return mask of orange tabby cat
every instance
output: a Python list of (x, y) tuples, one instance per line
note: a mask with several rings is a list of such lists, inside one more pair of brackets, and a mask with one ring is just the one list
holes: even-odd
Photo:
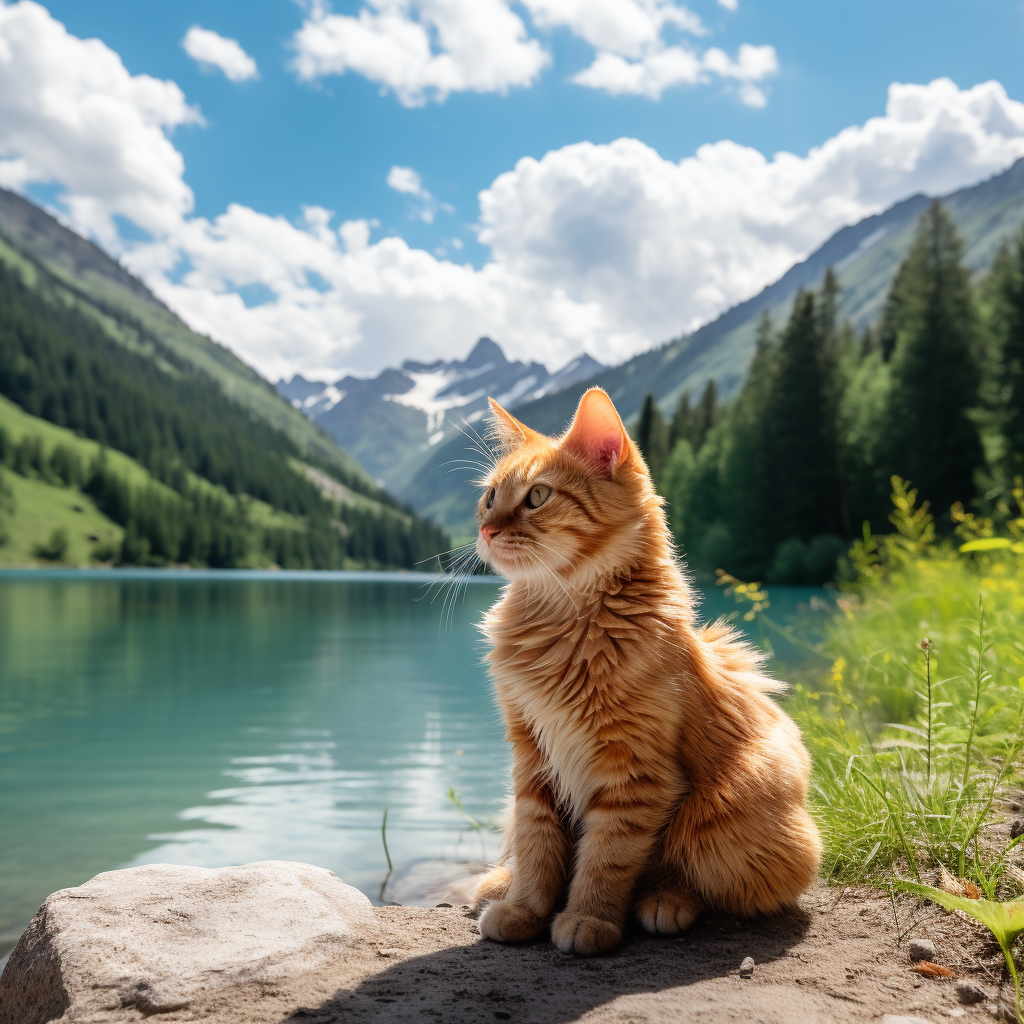
[(485, 620), (491, 665), (512, 748), (514, 799), (502, 865), (486, 875), (475, 893), (483, 937), (518, 942), (539, 936), (556, 909), (550, 932), (558, 948), (586, 956), (605, 952), (618, 945), (631, 912), (649, 933), (672, 934), (692, 924), (703, 906), (746, 915), (789, 907), (816, 875), (821, 848), (817, 831), (805, 808), (809, 760), (796, 726), (766, 695), (782, 686), (761, 674), (761, 657), (723, 622), (696, 627), (691, 589), (675, 560), (665, 515), (645, 464), (606, 393), (596, 388), (584, 394), (570, 429), (557, 440), (538, 434), (491, 401), (503, 456), (491, 472), (479, 508), (478, 554), (510, 582)]

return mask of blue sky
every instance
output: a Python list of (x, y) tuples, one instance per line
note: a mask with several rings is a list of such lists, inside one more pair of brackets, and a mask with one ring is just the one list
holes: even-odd
[[(139, 3), (135, 0), (50, 0), (47, 20), (25, 3), (0, 7), (33, 68), (18, 75), (20, 96), (0, 102), (0, 115), (25, 128), (0, 132), (0, 182), (48, 203), (127, 262), (192, 324), (219, 338), (271, 376), (296, 370), (326, 378), (351, 368), (366, 373), (405, 356), (462, 354), (484, 330), (524, 357), (563, 362), (583, 348), (610, 362), (699, 324), (763, 286), (839, 227), (917, 190), (939, 191), (980, 180), (1024, 153), (1024, 2), (1003, 0), (839, 4), (738, 0), (735, 11), (714, 0), (589, 0), (612, 11), (662, 18), (661, 30), (631, 50), (595, 40), (571, 0), (538, 0), (509, 10), (523, 25), (518, 54), (542, 64), (506, 88), (408, 96), (355, 70), (302, 77), (295, 68), (300, 28), (336, 16), (377, 16), (385, 9), (414, 26), (428, 20), (431, 0), (366, 0), (319, 10), (287, 0)], [(182, 103), (163, 91), (158, 117), (126, 115), (103, 156), (98, 143), (84, 158), (67, 142), (67, 167), (60, 163), (64, 126), (39, 113), (49, 74), (78, 99), (109, 89), (120, 98), (141, 75), (177, 85)], [(624, 66), (674, 48), (697, 58), (718, 47), (732, 71), (701, 71), (699, 83), (666, 85), (656, 99), (572, 82), (606, 50)], [(237, 82), (186, 54), (182, 38), (196, 24), (238, 42), (259, 68), (259, 78)], [(881, 143), (863, 125), (886, 114), (887, 92), (894, 81), (924, 87), (939, 78), (951, 78), (960, 92), (922, 92), (927, 130), (918, 131), (913, 97)], [(789, 151), (802, 159), (833, 139), (839, 171), (755, 167), (749, 155)], [(732, 191), (751, 207), (781, 206), (744, 245), (751, 212), (712, 192), (718, 159), (727, 159)], [(168, 179), (148, 197), (129, 196), (144, 175), (126, 169), (138, 145)], [(82, 179), (81, 160), (96, 160), (92, 179), (103, 178), (103, 158), (126, 177), (122, 197)], [(95, 37), (124, 65), (123, 82), (106, 64), (100, 85), (88, 62), (97, 56), (78, 41)], [(74, 75), (38, 56), (64, 24)], [(736, 71), (743, 46), (772, 49), (776, 70)], [(414, 169), (426, 191), (417, 196), (388, 186), (390, 169)], [(737, 146), (704, 165), (677, 171), (703, 145), (726, 140)], [(1006, 96), (963, 98), (972, 86), (1000, 82)], [(307, 206), (334, 211), (331, 221), (302, 219)], [(217, 224), (232, 204), (253, 214)], [(658, 230), (678, 215), (676, 235), (659, 240)], [(338, 242), (337, 229), (345, 222), (366, 224)], [(763, 95), (764, 106), (751, 105), (745, 82)], [(710, 251), (721, 266), (701, 279)], [(445, 55), (444, 39), (433, 33), (434, 55)], [(861, 131), (855, 145), (842, 142), (850, 127)], [(280, 215), (303, 236), (270, 223)], [(405, 247), (378, 247), (387, 237), (404, 240)], [(288, 252), (270, 267), (266, 255)], [(621, 138), (637, 145), (610, 149)]]

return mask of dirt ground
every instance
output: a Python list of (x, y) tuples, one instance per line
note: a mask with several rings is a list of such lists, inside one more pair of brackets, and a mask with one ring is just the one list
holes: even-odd
[[(750, 921), (707, 915), (683, 936), (660, 940), (633, 933), (618, 951), (604, 958), (584, 960), (561, 954), (548, 942), (512, 947), (481, 941), (472, 916), (463, 908), (378, 907), (380, 933), (351, 945), (334, 970), (259, 993), (224, 993), (210, 1004), (159, 1019), (204, 1019), (233, 1024), (345, 1024), (364, 1021), (513, 1022), (524, 1024), (704, 1022), (792, 1022), (804, 1024), (880, 1021), (886, 1013), (926, 1021), (993, 1021), (1002, 975), (999, 948), (970, 922), (917, 902), (898, 903), (899, 929), (886, 894), (815, 887), (805, 896), (799, 913)], [(935, 961), (979, 982), (988, 994), (978, 1005), (960, 1005), (952, 978), (934, 979), (912, 973), (907, 947), (913, 938), (931, 938), (936, 945)], [(752, 978), (740, 978), (740, 962), (749, 955), (756, 962)], [(1002, 984), (1004, 1001), (1011, 989)]]

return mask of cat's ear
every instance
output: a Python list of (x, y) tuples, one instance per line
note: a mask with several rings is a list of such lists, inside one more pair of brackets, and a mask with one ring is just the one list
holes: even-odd
[(582, 396), (571, 426), (561, 440), (562, 447), (572, 452), (594, 468), (599, 474), (608, 478), (614, 478), (616, 469), (628, 459), (630, 454), (630, 443), (621, 419), (608, 395), (600, 388), (591, 388)]
[(537, 433), (517, 419), (492, 398), (487, 398), (492, 414), (492, 426), (494, 434), (500, 446), (507, 452), (513, 451), (530, 438), (537, 437)]

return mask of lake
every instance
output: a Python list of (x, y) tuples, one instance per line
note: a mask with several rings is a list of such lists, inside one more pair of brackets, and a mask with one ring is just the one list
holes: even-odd
[[(0, 572), (0, 957), (8, 951), (46, 895), (113, 868), (159, 861), (214, 866), (266, 859), (300, 860), (329, 868), (377, 901), (428, 902), (437, 879), (496, 853), (497, 835), (472, 825), (498, 816), (505, 799), (507, 758), (500, 720), (481, 661), (484, 650), (475, 624), (497, 595), (500, 580), (476, 577), (453, 604), (420, 574), (90, 571)], [(784, 619), (826, 592), (803, 587), (772, 590), (773, 614)], [(714, 617), (735, 606), (717, 591), (708, 596), (703, 614)], [(387, 843), (394, 869), (381, 893), (388, 867), (380, 829), (387, 809)], [(449, 788), (460, 796), (465, 815), (448, 799)], [(783, 665), (798, 652), (779, 651)]]

